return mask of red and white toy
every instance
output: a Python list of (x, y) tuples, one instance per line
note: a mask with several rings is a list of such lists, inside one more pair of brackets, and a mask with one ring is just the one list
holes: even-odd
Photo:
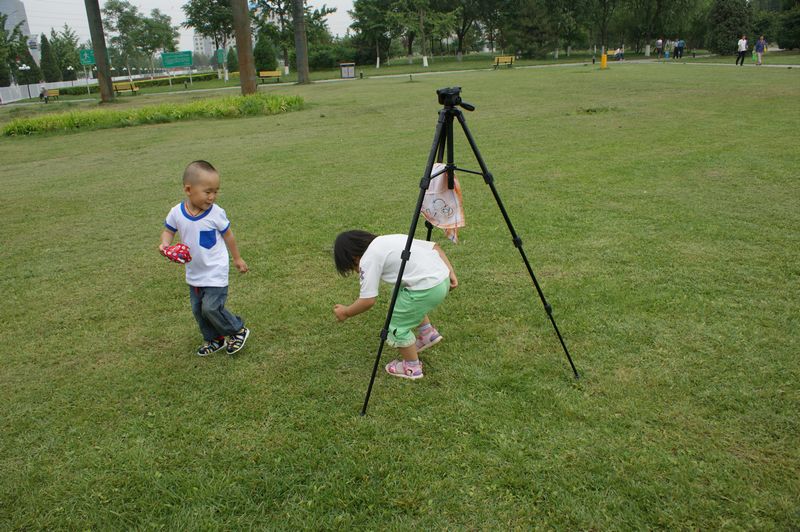
[(174, 262), (185, 264), (192, 260), (189, 249), (189, 247), (182, 243), (180, 243), (167, 247), (163, 250), (163, 254), (169, 259)]

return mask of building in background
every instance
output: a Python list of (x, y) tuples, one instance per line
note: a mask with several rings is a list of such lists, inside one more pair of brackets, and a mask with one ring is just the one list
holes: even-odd
[(16, 25), (22, 22), (21, 28), (20, 28), (28, 43), (28, 47), (35, 61), (40, 64), (40, 53), (38, 39), (31, 35), (28, 23), (28, 19), (23, 2), (20, 0), (0, 0), (0, 13), (7, 15), (5, 30), (12, 30)]
[(193, 49), (193, 53), (202, 55), (210, 57), (215, 53), (215, 49), (213, 41), (208, 37), (204, 37), (200, 35), (195, 33), (193, 40), (194, 45)]

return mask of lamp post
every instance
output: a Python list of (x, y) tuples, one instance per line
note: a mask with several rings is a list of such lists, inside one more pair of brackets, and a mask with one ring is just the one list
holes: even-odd
[[(17, 68), (22, 71), (26, 72), (32, 69), (31, 68), (31, 67), (26, 64), (22, 64)], [(28, 91), (29, 99), (31, 98), (30, 89), (30, 85), (26, 83), (27, 91)]]
[[(75, 71), (74, 67), (70, 65), (65, 69), (70, 72), (70, 77), (73, 78), (73, 77), (72, 73)], [(74, 86), (74, 79), (71, 80), (71, 85)]]

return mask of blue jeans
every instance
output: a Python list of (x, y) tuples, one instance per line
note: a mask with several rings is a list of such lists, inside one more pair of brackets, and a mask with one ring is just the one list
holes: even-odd
[(202, 333), (204, 340), (211, 341), (224, 336), (229, 336), (237, 332), (245, 325), (241, 317), (233, 314), (224, 307), (227, 297), (228, 287), (197, 287), (189, 286), (192, 311)]

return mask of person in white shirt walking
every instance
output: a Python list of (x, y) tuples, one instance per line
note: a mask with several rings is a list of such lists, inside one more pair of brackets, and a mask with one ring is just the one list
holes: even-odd
[(741, 39), (738, 41), (737, 46), (738, 56), (737, 54), (736, 64), (742, 66), (743, 66), (745, 57), (748, 47), (748, 43), (746, 37), (746, 35), (742, 35)]

